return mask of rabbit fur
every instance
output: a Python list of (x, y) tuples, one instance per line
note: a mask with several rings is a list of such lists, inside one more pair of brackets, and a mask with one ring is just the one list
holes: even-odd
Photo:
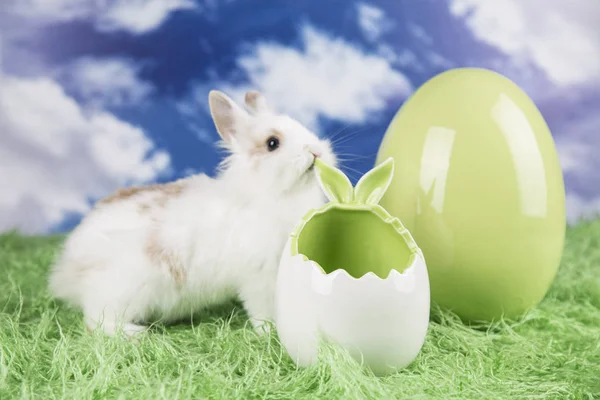
[(209, 107), (216, 128), (221, 138), (219, 143), (227, 152), (214, 177), (200, 174), (168, 183), (122, 189), (98, 202), (66, 239), (60, 255), (51, 269), (49, 287), (53, 295), (82, 310), (85, 324), (89, 330), (100, 328), (109, 336), (121, 331), (128, 335), (136, 335), (147, 330), (147, 325), (155, 321), (173, 322), (190, 316), (203, 308), (235, 298), (241, 300), (254, 328), (261, 334), (268, 330), (267, 320), (273, 322), (275, 284), (279, 261), (288, 235), (306, 212), (327, 202), (312, 167), (317, 156), (333, 166), (337, 163), (329, 141), (322, 139), (291, 117), (274, 112), (260, 93), (250, 90), (245, 97), (246, 108), (241, 107), (223, 93), (214, 90), (209, 93)]

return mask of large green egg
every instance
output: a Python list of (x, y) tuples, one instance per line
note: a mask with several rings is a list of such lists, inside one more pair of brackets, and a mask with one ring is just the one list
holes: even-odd
[(467, 321), (490, 321), (502, 316), (512, 318), (535, 306), (543, 299), (555, 276), (562, 256), (566, 223), (564, 183), (554, 142), (544, 118), (530, 98), (513, 82), (501, 75), (488, 70), (475, 68), (460, 68), (441, 73), (425, 83), (405, 102), (392, 121), (380, 146), (376, 165), (389, 157), (395, 158), (396, 170), (392, 183), (380, 204), (402, 221), (424, 253), (430, 278), (432, 301), (444, 308), (450, 309)]

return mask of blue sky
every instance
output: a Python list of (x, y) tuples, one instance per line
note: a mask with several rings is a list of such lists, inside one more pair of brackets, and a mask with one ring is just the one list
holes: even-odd
[(532, 97), (547, 120), (557, 144), (566, 181), (569, 220), (591, 217), (600, 209), (600, 159), (595, 154), (600, 148), (600, 4), (595, 0), (506, 0), (493, 2), (477, 0), (371, 1), (320, 0), (294, 1), (223, 0), (219, 1), (185, 0), (9, 0), (0, 15), (0, 231), (17, 228), (29, 234), (62, 231), (75, 225), (95, 200), (122, 186), (172, 180), (193, 173), (212, 173), (221, 156), (213, 146), (218, 137), (209, 116), (206, 101), (208, 89), (221, 89), (239, 101), (247, 89), (260, 89), (278, 110), (292, 115), (325, 137), (341, 131), (346, 136), (337, 151), (356, 155), (344, 168), (354, 180), (372, 167), (378, 147), (388, 123), (406, 98), (427, 79), (449, 68), (472, 66), (489, 68), (510, 77)]

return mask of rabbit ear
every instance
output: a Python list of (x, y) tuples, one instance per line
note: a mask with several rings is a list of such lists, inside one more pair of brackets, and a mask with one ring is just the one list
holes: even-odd
[(347, 176), (339, 169), (328, 165), (321, 161), (318, 157), (315, 161), (315, 169), (319, 185), (327, 197), (332, 202), (343, 203), (348, 204), (352, 202), (353, 198), (353, 188), (351, 183)]
[(358, 203), (365, 204), (377, 204), (381, 199), (390, 185), (394, 172), (394, 159), (391, 156), (382, 163), (373, 168), (360, 178), (354, 190), (355, 199)]
[(250, 90), (245, 95), (245, 103), (253, 112), (258, 113), (270, 112), (271, 110), (269, 105), (266, 99), (260, 92), (254, 90)]
[(227, 142), (231, 142), (239, 130), (240, 123), (243, 123), (248, 116), (247, 112), (222, 92), (214, 90), (209, 91), (209, 108), (216, 128), (220, 136)]

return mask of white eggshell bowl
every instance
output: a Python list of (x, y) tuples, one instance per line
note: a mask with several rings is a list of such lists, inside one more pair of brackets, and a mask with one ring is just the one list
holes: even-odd
[(301, 221), (288, 239), (280, 264), (276, 293), (276, 326), (280, 340), (290, 356), (300, 366), (309, 366), (317, 362), (318, 347), (322, 339), (336, 343), (346, 349), (353, 358), (367, 366), (377, 375), (390, 373), (407, 366), (417, 357), (423, 345), (428, 327), (430, 307), (430, 289), (426, 264), (421, 251), (398, 219), (392, 217), (377, 204), (347, 204), (332, 202), (318, 210), (313, 210)]

